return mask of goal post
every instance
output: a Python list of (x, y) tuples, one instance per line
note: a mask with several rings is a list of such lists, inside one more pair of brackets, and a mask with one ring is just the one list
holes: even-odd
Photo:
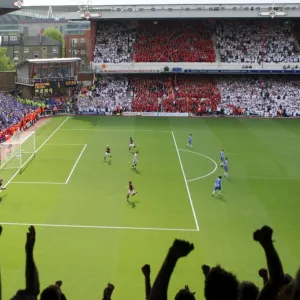
[(6, 142), (0, 144), (0, 160), (1, 158), (0, 170), (11, 169), (20, 169), (20, 173), (34, 157), (36, 152), (36, 144), (35, 131), (28, 133), (22, 133), (18, 132), (14, 134), (12, 138)]

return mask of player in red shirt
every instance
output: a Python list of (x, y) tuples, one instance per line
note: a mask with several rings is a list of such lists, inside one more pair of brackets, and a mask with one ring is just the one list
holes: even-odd
[(134, 187), (131, 181), (129, 181), (129, 185), (128, 187), (129, 189), (127, 195), (127, 202), (129, 202), (129, 196), (133, 196), (137, 194), (137, 192), (135, 192)]
[(128, 152), (130, 152), (132, 148), (134, 148), (138, 146), (136, 145), (135, 145), (133, 140), (131, 136), (130, 138), (130, 141), (129, 148)]
[(3, 180), (4, 179), (0, 178), (0, 188), (1, 190), (5, 190), (7, 188), (1, 186), (3, 186)]
[(108, 156), (111, 160), (111, 151), (109, 145), (107, 145), (105, 154), (104, 159), (105, 162), (106, 160), (106, 159)]

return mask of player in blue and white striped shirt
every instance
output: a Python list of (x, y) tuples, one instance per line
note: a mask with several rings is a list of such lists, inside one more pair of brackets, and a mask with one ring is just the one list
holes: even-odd
[(188, 137), (188, 143), (186, 147), (193, 148), (192, 143), (192, 135), (191, 133)]
[(228, 177), (228, 159), (226, 156), (224, 163), (224, 177)]
[(219, 176), (216, 180), (214, 185), (214, 189), (212, 193), (212, 196), (214, 196), (215, 192), (218, 191), (219, 191), (219, 195), (221, 194), (222, 184), (222, 176)]
[(220, 153), (220, 167), (222, 167), (224, 163), (225, 156), (224, 151), (224, 149), (222, 149)]

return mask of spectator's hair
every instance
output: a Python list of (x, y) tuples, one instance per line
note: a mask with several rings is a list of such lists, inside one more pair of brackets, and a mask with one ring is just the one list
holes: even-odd
[(219, 265), (215, 267), (211, 268), (206, 278), (205, 283), (205, 288), (204, 293), (206, 300), (238, 300), (238, 288), (239, 284), (236, 276), (220, 267)]
[(58, 287), (54, 285), (51, 285), (42, 291), (40, 298), (40, 300), (61, 300), (61, 293)]
[(176, 300), (194, 300), (196, 299), (194, 295), (196, 293), (193, 293), (186, 289), (182, 289), (176, 294), (175, 299)]
[(291, 275), (287, 274), (285, 274), (283, 280), (283, 285), (288, 285), (289, 283), (293, 281), (293, 279)]
[(258, 288), (254, 283), (248, 281), (244, 281), (240, 284), (239, 289), (239, 294), (238, 299), (241, 300), (256, 300), (259, 293), (259, 289)]

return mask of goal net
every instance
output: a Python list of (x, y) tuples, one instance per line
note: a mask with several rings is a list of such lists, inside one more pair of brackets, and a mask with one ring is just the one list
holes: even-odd
[(26, 133), (16, 132), (10, 140), (6, 142), (0, 144), (0, 160), (1, 158), (0, 170), (13, 169), (19, 169), (20, 171), (34, 158), (36, 150), (35, 136), (35, 132)]

